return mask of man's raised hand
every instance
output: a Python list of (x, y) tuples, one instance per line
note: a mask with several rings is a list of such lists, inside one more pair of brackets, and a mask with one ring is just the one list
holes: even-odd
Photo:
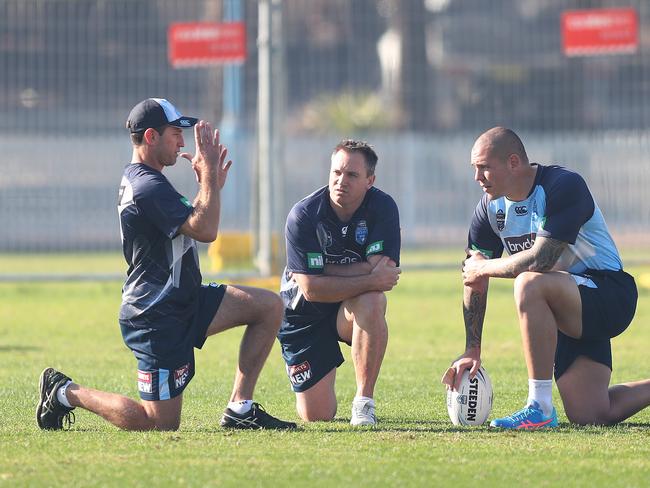
[(212, 129), (212, 125), (205, 121), (201, 120), (194, 126), (195, 142), (197, 152), (195, 156), (186, 152), (179, 155), (190, 161), (199, 183), (203, 181), (214, 182), (219, 190), (224, 187), (227, 177), (228, 171), (232, 164), (231, 160), (224, 164), (228, 150), (220, 142), (218, 129)]

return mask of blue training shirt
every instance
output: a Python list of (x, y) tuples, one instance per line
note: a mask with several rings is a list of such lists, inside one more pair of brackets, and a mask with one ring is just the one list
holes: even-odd
[(525, 200), (515, 202), (503, 197), (492, 200), (486, 193), (476, 207), (468, 235), (468, 248), (482, 251), (489, 258), (501, 257), (504, 247), (510, 255), (532, 247), (537, 236), (552, 238), (570, 244), (552, 269), (578, 274), (588, 269), (601, 270), (622, 270), (621, 259), (599, 208), (592, 196), (583, 178), (577, 173), (556, 165), (546, 166), (536, 164), (537, 172), (531, 192)]
[(286, 309), (293, 310), (296, 314), (317, 315), (338, 309), (339, 304), (309, 302), (304, 299), (296, 282), (291, 279), (292, 273), (307, 274), (324, 274), (325, 264), (349, 264), (366, 261), (369, 256), (378, 254), (388, 256), (399, 266), (401, 240), (398, 208), (391, 196), (374, 187), (370, 188), (360, 206), (348, 222), (341, 222), (331, 207), (329, 189), (325, 186), (295, 204), (288, 215), (285, 229), (287, 260), (287, 265), (282, 276), (281, 295)]
[(120, 222), (123, 253), (128, 266), (127, 277), (123, 287), (122, 302), (118, 319), (122, 325), (139, 328), (163, 328), (185, 323), (194, 311), (202, 278), (200, 273), (196, 242), (191, 238), (177, 232), (193, 211), (191, 203), (174, 189), (170, 182), (161, 172), (141, 163), (131, 163), (125, 168), (121, 182), (118, 207)]

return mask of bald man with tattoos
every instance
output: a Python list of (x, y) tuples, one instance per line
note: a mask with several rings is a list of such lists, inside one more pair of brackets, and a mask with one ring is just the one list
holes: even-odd
[(491, 277), (514, 279), (514, 292), (529, 380), (529, 396), (524, 408), (506, 417), (493, 420), (490, 427), (529, 430), (558, 426), (557, 414), (552, 401), (552, 379), (554, 375), (567, 417), (572, 423), (610, 425), (621, 421), (650, 405), (650, 379), (609, 387), (612, 367), (611, 339), (624, 331), (633, 319), (637, 301), (637, 289), (633, 278), (624, 271), (618, 251), (610, 235), (602, 214), (582, 177), (566, 168), (530, 163), (521, 139), (510, 129), (495, 127), (482, 134), (472, 147), (471, 160), (475, 178), (485, 193), (478, 204), (469, 230), (467, 256), (462, 269), (464, 288), (463, 308), (466, 333), (466, 350), (444, 374), (442, 381), (449, 388), (457, 388), (462, 372), (468, 368), (474, 376), (480, 366), (482, 330), (487, 301), (488, 284)]

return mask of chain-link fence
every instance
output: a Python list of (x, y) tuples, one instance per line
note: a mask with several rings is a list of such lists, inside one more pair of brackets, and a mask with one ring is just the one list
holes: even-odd
[[(380, 156), (377, 185), (392, 194), (400, 206), (406, 245), (461, 243), (479, 193), (469, 166), (469, 151), (476, 136), (489, 127), (502, 124), (520, 132), (532, 160), (544, 163), (557, 162), (582, 171), (614, 232), (646, 236), (650, 227), (650, 208), (643, 197), (650, 182), (647, 156), (650, 152), (650, 3), (645, 1), (477, 0), (287, 0), (281, 2), (282, 27), (275, 33), (279, 64), (276, 135), (282, 146), (273, 164), (280, 186), (276, 186), (275, 224), (279, 230), (292, 203), (326, 182), (330, 150), (341, 137), (361, 136), (375, 145)], [(254, 221), (258, 61), (257, 36), (258, 2), (250, 0), (0, 0), (0, 203), (1, 251), (118, 249), (117, 189), (123, 167), (130, 159), (130, 145), (124, 122), (132, 105), (150, 96), (170, 98), (183, 112), (217, 122), (235, 161), (223, 198), (222, 229), (248, 230)], [(247, 60), (240, 66), (173, 69), (168, 58), (168, 27), (173, 22), (225, 21), (240, 18), (246, 25)], [(638, 22), (636, 45), (625, 53), (568, 57), (563, 47), (562, 16), (569, 9), (631, 8)], [(195, 192), (194, 176), (183, 160), (168, 172), (174, 184), (191, 199)]]

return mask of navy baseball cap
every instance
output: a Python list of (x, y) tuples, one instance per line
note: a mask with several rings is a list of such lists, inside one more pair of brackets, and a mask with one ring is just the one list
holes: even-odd
[(193, 126), (198, 122), (197, 118), (183, 116), (168, 100), (159, 98), (149, 98), (139, 103), (131, 110), (126, 123), (126, 127), (133, 133), (142, 132), (149, 128), (157, 128), (166, 125), (170, 125), (182, 128), (188, 128)]

